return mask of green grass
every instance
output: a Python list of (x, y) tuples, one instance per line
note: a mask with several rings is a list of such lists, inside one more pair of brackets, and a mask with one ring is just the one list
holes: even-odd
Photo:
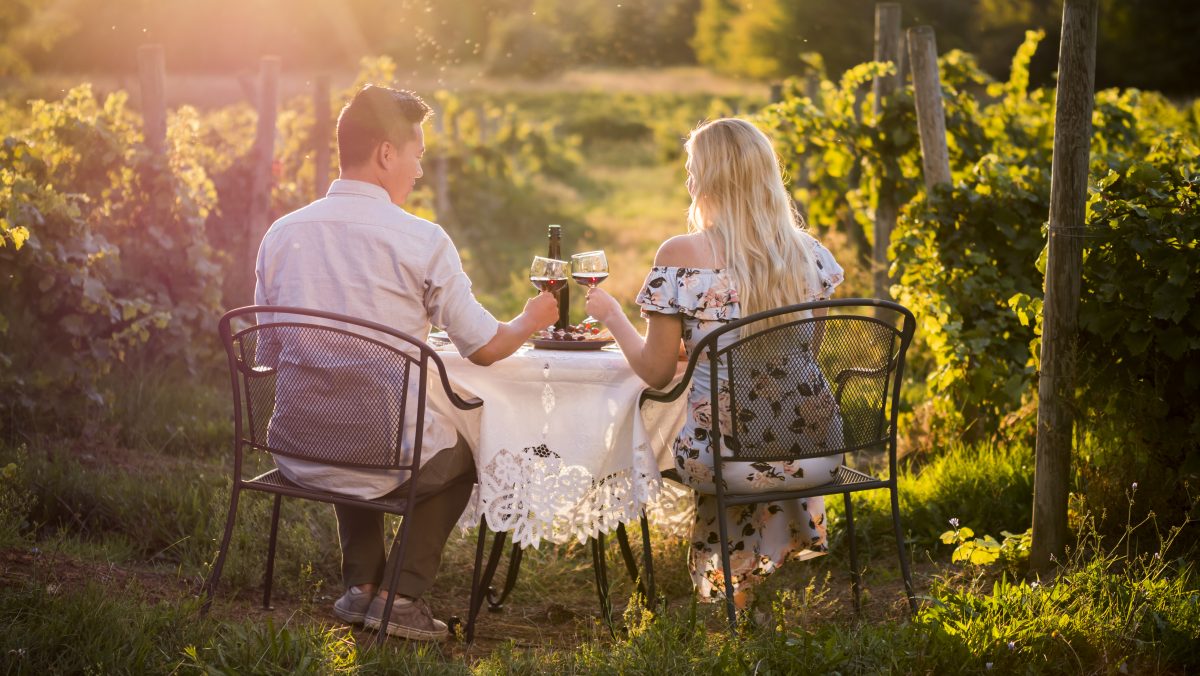
[(651, 616), (634, 605), (625, 616), (627, 631), (615, 639), (599, 635), (575, 645), (525, 647), (509, 642), (470, 662), (454, 654), (455, 644), (411, 645), (392, 640), (381, 651), (363, 644), (353, 633), (295, 612), (284, 621), (223, 621), (199, 618), (195, 601), (149, 602), (135, 584), (117, 590), (90, 583), (70, 592), (34, 583), (0, 593), (0, 646), (8, 673), (57, 673), (89, 671), (103, 673), (191, 672), (226, 673), (475, 673), (482, 674), (767, 673), (1011, 673), (1186, 673), (1200, 666), (1200, 608), (1195, 577), (1188, 565), (1158, 560), (1123, 567), (1109, 555), (1063, 569), (1056, 584), (1041, 586), (999, 580), (988, 590), (939, 586), (934, 591), (935, 600), (911, 620), (812, 624), (804, 619), (810, 608), (795, 594), (779, 594), (763, 627), (746, 625), (737, 640), (711, 628), (693, 602)]
[[(896, 610), (903, 601), (876, 590), (896, 588), (898, 574), (884, 493), (862, 495), (855, 504), (860, 550), (867, 566), (867, 616), (857, 619), (850, 613), (838, 501), (830, 501), (834, 552), (823, 560), (786, 565), (763, 586), (756, 607), (771, 617), (765, 628), (751, 626), (735, 641), (724, 630), (721, 607), (693, 602), (685, 566), (686, 542), (655, 536), (656, 569), (669, 607), (652, 617), (632, 603), (615, 639), (598, 623), (587, 547), (573, 543), (527, 551), (522, 577), (504, 615), (484, 615), (479, 628), (488, 648), (467, 650), (459, 643), (417, 647), (393, 640), (381, 651), (359, 643), (373, 635), (356, 634), (333, 622), (326, 608), (338, 590), (336, 537), (331, 514), (326, 506), (286, 500), (276, 577), (277, 611), (257, 611), (269, 499), (250, 493), (243, 499), (234, 543), (212, 617), (200, 619), (192, 593), (206, 572), (223, 522), (227, 492), (223, 457), (182, 458), (155, 449), (83, 460), (66, 447), (0, 448), (0, 468), (13, 467), (0, 482), (1, 521), (27, 525), (0, 541), (0, 555), (34, 562), (0, 575), (0, 652), (7, 673), (101, 672), (314, 673), (787, 673), (972, 672), (1024, 670), (1033, 673), (1088, 672), (1181, 673), (1200, 668), (1200, 588), (1193, 570), (1194, 551), (1182, 549), (1172, 533), (1159, 534), (1161, 556), (1126, 557), (1120, 541), (1107, 549), (1086, 525), (1080, 545), (1054, 581), (1035, 587), (985, 569), (960, 570), (946, 562), (950, 547), (931, 543), (952, 515), (981, 533), (1023, 529), (1029, 520), (1029, 448), (955, 446), (901, 476), (905, 522), (925, 571), (918, 581), (925, 606), (912, 622)], [(452, 537), (432, 601), (441, 614), (464, 613), (475, 538), (468, 532)], [(613, 595), (621, 606), (633, 590), (620, 580)]]
[[(1031, 522), (1034, 453), (1031, 447), (1018, 444), (1003, 446), (989, 443), (973, 446), (959, 443), (944, 449), (931, 459), (902, 469), (899, 479), (901, 511), (905, 528), (923, 543), (932, 544), (940, 533), (948, 529), (951, 517), (971, 526), (976, 532), (1023, 531)], [(886, 492), (877, 491), (864, 496), (868, 515), (889, 514)]]
[(222, 353), (217, 353), (215, 328), (210, 351), (203, 361), (204, 368), (193, 374), (182, 366), (146, 363), (132, 359), (127, 363), (118, 363), (101, 387), (109, 393), (112, 404), (106, 423), (107, 430), (117, 444), (130, 448), (155, 451), (172, 456), (212, 456), (228, 452), (232, 428), (228, 373)]

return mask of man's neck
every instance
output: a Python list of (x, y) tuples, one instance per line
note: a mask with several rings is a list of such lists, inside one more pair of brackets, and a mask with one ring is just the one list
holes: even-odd
[(351, 180), (363, 182), (375, 185), (382, 188), (384, 187), (375, 175), (371, 171), (355, 168), (349, 168), (340, 170), (339, 179), (344, 180)]

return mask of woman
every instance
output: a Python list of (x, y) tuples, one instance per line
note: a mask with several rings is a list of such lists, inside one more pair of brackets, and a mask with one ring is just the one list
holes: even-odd
[[(635, 372), (651, 387), (662, 389), (675, 375), (680, 343), (689, 354), (700, 340), (722, 324), (759, 311), (828, 297), (844, 275), (830, 253), (805, 231), (782, 180), (778, 160), (767, 136), (747, 121), (720, 118), (694, 129), (687, 142), (687, 187), (693, 200), (688, 213), (689, 233), (668, 239), (659, 249), (652, 268), (636, 300), (649, 324), (643, 340), (611, 295), (597, 288), (590, 289), (585, 309), (609, 328)], [(748, 589), (789, 559), (810, 558), (827, 550), (823, 499), (810, 499), (729, 507), (727, 511), (735, 605), (746, 608)], [(699, 493), (689, 566), (698, 595), (707, 601), (723, 597), (724, 578), (721, 566), (711, 450), (706, 434), (712, 412), (709, 364), (701, 359), (692, 378), (685, 423), (673, 447), (678, 474)], [(729, 490), (809, 487), (829, 482), (841, 458), (826, 457), (796, 462), (742, 463), (723, 474)], [(785, 370), (809, 381), (827, 401), (827, 413), (809, 424), (805, 433), (821, 437), (815, 443), (841, 444), (840, 416), (815, 363), (806, 353), (807, 364), (789, 364)], [(727, 387), (721, 386), (715, 397), (722, 421), (729, 415)], [(736, 330), (722, 337), (722, 344), (736, 339)], [(795, 397), (795, 382), (784, 396)]]

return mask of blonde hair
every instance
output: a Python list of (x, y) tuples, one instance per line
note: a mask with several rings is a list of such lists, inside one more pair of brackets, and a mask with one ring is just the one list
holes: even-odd
[[(725, 117), (703, 124), (692, 131), (685, 145), (693, 199), (688, 215), (689, 230), (704, 232), (723, 245), (726, 268), (737, 291), (743, 316), (791, 304), (813, 300), (821, 289), (812, 248), (804, 233), (803, 222), (783, 182), (778, 159), (769, 138), (750, 122)], [(764, 327), (779, 323), (766, 321)]]

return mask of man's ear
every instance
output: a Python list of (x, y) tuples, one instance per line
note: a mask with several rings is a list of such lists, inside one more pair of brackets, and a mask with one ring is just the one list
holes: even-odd
[(374, 158), (376, 164), (380, 167), (385, 169), (389, 167), (394, 160), (397, 154), (397, 150), (390, 142), (385, 140), (375, 147)]

